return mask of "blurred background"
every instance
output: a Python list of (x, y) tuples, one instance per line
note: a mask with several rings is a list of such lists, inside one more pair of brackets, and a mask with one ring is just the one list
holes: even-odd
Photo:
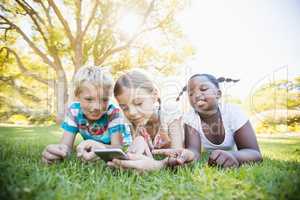
[[(17, 1), (0, 0), (0, 124), (5, 125), (18, 125), (25, 126), (54, 124), (63, 117), (65, 108), (72, 95), (71, 83), (75, 72), (81, 67), (87, 65), (105, 66), (109, 68), (116, 79), (120, 73), (132, 68), (137, 67), (145, 69), (154, 77), (156, 84), (160, 86), (162, 95), (174, 100), (191, 75), (195, 73), (209, 73), (219, 77), (241, 79), (236, 84), (226, 83), (221, 85), (223, 92), (222, 101), (239, 104), (249, 115), (258, 133), (283, 133), (300, 132), (300, 2), (296, 0), (274, 1), (244, 0), (211, 1), (205, 0), (179, 0), (157, 1), (153, 0), (71, 1), (66, 0), (58, 1), (49, 0), (41, 1)], [(184, 94), (179, 103), (184, 112), (189, 109), (187, 98)]]

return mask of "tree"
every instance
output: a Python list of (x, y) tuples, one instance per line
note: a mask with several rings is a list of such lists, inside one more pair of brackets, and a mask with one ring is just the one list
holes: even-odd
[(250, 97), (251, 105), (252, 110), (257, 113), (260, 112), (270, 110), (283, 109), (296, 110), (300, 110), (300, 104), (299, 100), (300, 96), (300, 77), (296, 77), (295, 79), (291, 81), (285, 80), (281, 80), (275, 81), (271, 83), (263, 85), (256, 90)]
[[(45, 84), (40, 84), (40, 82), (29, 76), (25, 76), (18, 68), (17, 64), (12, 56), (0, 69), (0, 75), (1, 73), (0, 82), (0, 122), (13, 122), (16, 116), (23, 116), (28, 122), (33, 123), (44, 123), (52, 119), (53, 121), (53, 114), (50, 112), (54, 110), (52, 102), (53, 102), (53, 95)], [(41, 76), (45, 76), (46, 72), (41, 71), (43, 63), (40, 63), (30, 58), (26, 57), (22, 57), (22, 60), (25, 66), (29, 69), (38, 72)]]
[(299, 131), (300, 119), (300, 101), (299, 103), (300, 95), (300, 77), (297, 77), (293, 80), (280, 80), (265, 84), (259, 87), (253, 94), (250, 99), (251, 103), (252, 122), (255, 125), (258, 132), (272, 132)]
[[(65, 104), (67, 101), (70, 88), (68, 84), (73, 78), (74, 73), (84, 65), (91, 63), (97, 66), (111, 65), (113, 73), (133, 65), (148, 66), (154, 64), (159, 70), (170, 72), (171, 66), (183, 63), (186, 57), (192, 53), (188, 45), (184, 42), (184, 38), (175, 20), (175, 14), (186, 6), (186, 1), (173, 0), (169, 1), (143, 0), (109, 0), (103, 1), (97, 0), (85, 1), (77, 0), (73, 1), (35, 0), (18, 0), (12, 1), (2, 0), (0, 18), (1, 41), (0, 48), (1, 62), (3, 66), (10, 67), (9, 60), (13, 58), (19, 71), (25, 75), (54, 90), (56, 101), (56, 110), (59, 117), (63, 117)], [(135, 29), (129, 33), (124, 32), (119, 24), (129, 13), (134, 13), (139, 20)], [(40, 63), (38, 68), (25, 62), (29, 58)], [(150, 34), (157, 35), (149, 40)]]

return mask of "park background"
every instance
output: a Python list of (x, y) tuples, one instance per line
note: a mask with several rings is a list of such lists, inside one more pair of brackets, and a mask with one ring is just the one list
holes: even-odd
[[(1, 196), (19, 199), (62, 198), (131, 198), (168, 199), (205, 197), (210, 198), (294, 198), (299, 194), (300, 176), (300, 31), (300, 2), (296, 0), (237, 1), (179, 0), (108, 0), (104, 1), (90, 0), (13, 0), (0, 0), (0, 99), (1, 177)], [(218, 77), (241, 79), (236, 84), (226, 83), (221, 85), (223, 92), (222, 101), (238, 104), (247, 112), (255, 128), (265, 161), (260, 165), (242, 167), (238, 170), (228, 171), (208, 168), (205, 164), (205, 158), (194, 166), (176, 171), (159, 172), (142, 177), (130, 172), (120, 172), (113, 174), (101, 164), (84, 165), (73, 158), (59, 166), (44, 167), (40, 162), (40, 156), (43, 148), (48, 144), (58, 142), (61, 135), (57, 122), (63, 118), (65, 107), (72, 97), (72, 81), (74, 73), (80, 68), (87, 65), (93, 65), (109, 68), (115, 78), (125, 71), (134, 67), (142, 68), (150, 73), (155, 79), (156, 84), (164, 88), (166, 99), (175, 99), (190, 76), (195, 73), (210, 73)], [(190, 109), (185, 94), (179, 103), (184, 111)]]

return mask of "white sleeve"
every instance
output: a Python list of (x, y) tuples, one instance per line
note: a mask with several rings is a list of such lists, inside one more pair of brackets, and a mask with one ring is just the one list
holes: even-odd
[(160, 118), (161, 116), (161, 122), (163, 130), (168, 130), (169, 125), (175, 120), (180, 119), (181, 119), (182, 115), (182, 113), (180, 109), (180, 107), (177, 102), (172, 102), (168, 101), (170, 102), (166, 102), (161, 105), (161, 113)]
[(199, 122), (199, 117), (195, 112), (193, 109), (189, 110), (188, 112), (184, 113), (182, 119), (182, 123), (188, 125), (198, 131), (202, 130), (201, 129)]
[(156, 77), (161, 80), (158, 81), (159, 85), (159, 92), (161, 103), (161, 123), (163, 124), (163, 128), (167, 128), (174, 120), (181, 119), (182, 115), (182, 107), (180, 103), (176, 101), (176, 99), (182, 88), (181, 84), (178, 81), (175, 77)]
[(245, 125), (248, 120), (249, 120), (245, 113), (243, 112), (241, 108), (236, 105), (230, 105), (230, 126), (233, 133), (234, 133), (238, 130), (244, 125)]

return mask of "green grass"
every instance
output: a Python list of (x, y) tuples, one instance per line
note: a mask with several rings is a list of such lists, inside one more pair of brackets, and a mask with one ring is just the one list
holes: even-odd
[(300, 195), (300, 137), (288, 137), (282, 136), (258, 137), (264, 160), (262, 164), (252, 165), (246, 165), (234, 170), (226, 170), (208, 167), (206, 163), (206, 157), (196, 164), (175, 170), (168, 169), (141, 175), (131, 171), (110, 170), (101, 160), (95, 163), (85, 164), (77, 160), (74, 154), (67, 161), (51, 166), (46, 166), (41, 163), (41, 152), (47, 144), (59, 142), (60, 130), (54, 127), (34, 127), (30, 128), (10, 127), (0, 127), (0, 199), (127, 199), (297, 199)]

